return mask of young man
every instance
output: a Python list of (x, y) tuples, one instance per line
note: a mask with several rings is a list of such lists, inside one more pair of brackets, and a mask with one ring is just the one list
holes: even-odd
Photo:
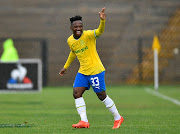
[(104, 103), (109, 110), (114, 116), (114, 125), (112, 129), (115, 129), (120, 128), (121, 123), (124, 121), (123, 117), (119, 114), (117, 109), (112, 99), (107, 95), (106, 94), (106, 89), (104, 75), (105, 77), (105, 69), (98, 55), (96, 48), (96, 39), (104, 32), (106, 15), (105, 12), (105, 7), (104, 9), (103, 7), (101, 12), (99, 12), (100, 22), (98, 29), (92, 30), (83, 31), (83, 27), (82, 18), (81, 16), (77, 16), (70, 18), (71, 24), (70, 30), (71, 29), (73, 33), (68, 39), (67, 42), (69, 46), (71, 51), (67, 60), (64, 66), (60, 71), (59, 73), (62, 77), (65, 73), (65, 72), (77, 55), (77, 57), (80, 63), (80, 67), (75, 79), (73, 89), (73, 95), (75, 99), (75, 104), (78, 112), (81, 118), (80, 122), (71, 126), (74, 128), (89, 128), (90, 125), (87, 118), (86, 111), (86, 107), (85, 102), (82, 96), (84, 92), (90, 88), (90, 84), (92, 86), (94, 91), (97, 95), (100, 100)]

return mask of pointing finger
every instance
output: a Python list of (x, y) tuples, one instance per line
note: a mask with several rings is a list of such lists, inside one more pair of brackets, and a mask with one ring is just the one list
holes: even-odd
[(100, 12), (104, 13), (105, 11), (105, 7), (101, 9), (103, 10)]

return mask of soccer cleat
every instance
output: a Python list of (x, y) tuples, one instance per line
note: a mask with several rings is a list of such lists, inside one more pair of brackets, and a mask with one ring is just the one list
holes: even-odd
[(114, 129), (120, 128), (120, 127), (124, 120), (125, 119), (121, 116), (120, 120), (115, 120), (114, 122), (114, 126), (111, 128)]
[(79, 123), (75, 124), (72, 125), (73, 128), (89, 128), (90, 125), (89, 122), (80, 121)]

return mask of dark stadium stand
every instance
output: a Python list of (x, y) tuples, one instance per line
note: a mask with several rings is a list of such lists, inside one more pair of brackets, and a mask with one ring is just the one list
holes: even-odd
[[(163, 83), (179, 83), (180, 79), (180, 69), (179, 71), (180, 65), (180, 56), (178, 52), (178, 51), (180, 48), (180, 9), (177, 9), (173, 15), (170, 18), (167, 25), (159, 34), (159, 39), (161, 46), (161, 50), (159, 54), (159, 66), (160, 82)], [(154, 64), (153, 53), (151, 48), (152, 47), (143, 49), (144, 52), (143, 61), (140, 66), (142, 67), (142, 78), (140, 81), (139, 76), (139, 71), (138, 66), (135, 67), (132, 73), (127, 80), (128, 82), (132, 84), (145, 83), (152, 83), (153, 81), (154, 75), (154, 68), (152, 65)]]
[[(76, 1), (72, 0), (55, 0), (51, 1), (45, 0), (27, 1), (21, 0), (5, 1), (0, 1), (0, 38), (9, 38), (7, 37), (16, 38), (42, 38), (48, 40), (48, 85), (63, 85), (72, 84), (73, 81), (79, 66), (77, 60), (73, 63), (64, 77), (62, 79), (58, 74), (59, 70), (62, 68), (69, 54), (69, 49), (66, 40), (72, 34), (69, 28), (70, 26), (69, 18), (75, 15), (79, 14), (83, 16), (84, 25), (84, 29), (93, 29), (98, 27), (99, 23), (99, 18), (98, 13), (102, 7), (106, 7), (107, 18), (105, 32), (97, 41), (97, 47), (99, 55), (106, 69), (106, 78), (107, 84), (115, 84), (126, 83), (131, 78), (132, 83), (137, 83), (138, 77), (133, 73), (137, 71), (136, 67), (138, 62), (137, 47), (139, 38), (148, 38), (152, 39), (155, 34), (160, 35), (160, 41), (165, 40), (167, 35), (171, 28), (167, 28), (172, 20), (169, 21), (169, 19), (180, 5), (180, 0), (165, 0), (161, 1), (153, 0), (145, 0), (141, 1), (137, 0), (88, 0), (84, 1), (80, 0)], [(39, 58), (38, 52), (41, 51), (40, 47), (33, 44), (22, 44), (16, 46), (21, 58)], [(168, 76), (168, 69), (163, 67), (163, 76)], [(175, 33), (172, 33), (167, 37), (169, 38)], [(148, 49), (142, 51), (148, 51), (145, 53), (150, 53)], [(165, 50), (162, 50), (161, 56)], [(167, 43), (163, 43), (164, 47)], [(0, 54), (3, 52), (0, 49)], [(168, 61), (169, 63), (174, 61)]]

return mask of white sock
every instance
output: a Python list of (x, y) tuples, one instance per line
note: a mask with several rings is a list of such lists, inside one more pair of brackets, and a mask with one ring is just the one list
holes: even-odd
[(110, 99), (108, 95), (102, 102), (105, 104), (109, 111), (113, 114), (114, 118), (114, 120), (119, 120), (121, 117), (112, 99), (111, 98)]
[(75, 103), (79, 116), (80, 114), (81, 120), (81, 121), (88, 122), (87, 116), (86, 113), (86, 107), (85, 102), (83, 98), (84, 97), (80, 97), (80, 98), (75, 99)]

